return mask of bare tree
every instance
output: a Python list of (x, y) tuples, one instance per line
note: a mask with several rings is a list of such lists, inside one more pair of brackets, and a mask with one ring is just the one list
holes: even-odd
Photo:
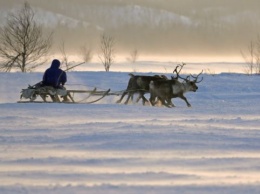
[(138, 50), (136, 49), (135, 49), (130, 53), (130, 57), (127, 58), (127, 62), (128, 61), (132, 63), (135, 63), (137, 60), (139, 56)]
[(66, 67), (66, 71), (70, 68), (70, 64), (69, 61), (68, 56), (65, 49), (65, 44), (63, 40), (61, 44), (59, 47), (60, 52), (61, 52), (62, 58), (61, 61), (63, 65), (64, 63)]
[(86, 63), (91, 60), (91, 51), (90, 49), (86, 49), (86, 48), (85, 46), (83, 50), (83, 46), (81, 49), (83, 56), (83, 62), (81, 62), (75, 65), (76, 64), (73, 64), (70, 60), (69, 62), (69, 57), (66, 51), (65, 44), (63, 40), (61, 44), (59, 47), (60, 53), (61, 51), (62, 58), (61, 60), (64, 65), (65, 63), (66, 69), (65, 71), (73, 70), (74, 68), (79, 66), (85, 63)]
[(0, 55), (1, 61), (0, 70), (2, 71), (9, 72), (13, 69), (19, 69), (23, 72), (31, 71), (45, 62), (41, 58), (48, 53), (52, 43), (52, 32), (44, 39), (43, 34), (42, 28), (34, 22), (34, 12), (30, 6), (29, 3), (25, 2), (22, 8), (15, 13), (11, 13), (8, 15), (7, 22), (5, 26), (0, 28)]
[(256, 41), (255, 42), (251, 41), (248, 47), (248, 51), (247, 54), (241, 51), (242, 56), (244, 59), (246, 63), (245, 69), (245, 73), (252, 75), (253, 73), (260, 74), (260, 36), (258, 36)]
[(248, 54), (245, 54), (245, 53), (241, 51), (241, 53), (246, 63), (245, 68), (244, 70), (246, 74), (252, 75), (253, 73), (254, 65), (254, 61), (255, 53), (254, 55), (255, 46), (253, 42), (251, 41), (249, 46), (248, 47)]
[(100, 46), (101, 52), (98, 56), (100, 60), (104, 66), (105, 67), (105, 71), (109, 72), (110, 67), (114, 61), (115, 56), (114, 55), (115, 49), (114, 51), (115, 43), (114, 38), (105, 34), (104, 33), (101, 37)]
[(255, 72), (256, 74), (260, 74), (260, 36), (258, 35), (256, 43), (255, 56), (255, 68), (254, 66)]
[(93, 56), (92, 54), (92, 50), (91, 49), (86, 47), (87, 46), (82, 46), (80, 49), (81, 54), (83, 58), (83, 59), (86, 63), (91, 61)]

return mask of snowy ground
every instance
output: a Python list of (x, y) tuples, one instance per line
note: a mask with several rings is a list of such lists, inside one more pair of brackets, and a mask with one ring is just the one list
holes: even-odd
[[(105, 193), (122, 194), (156, 193), (165, 194), (173, 193), (194, 194), (214, 193), (228, 194), (232, 193), (241, 194), (247, 193), (254, 194), (260, 193), (260, 89), (260, 76), (248, 76), (240, 74), (232, 74), (204, 75), (204, 81), (198, 84), (199, 90), (195, 93), (185, 94), (193, 108), (186, 107), (185, 102), (179, 99), (173, 99), (177, 108), (152, 107), (139, 104), (126, 105), (114, 103), (120, 97), (116, 96), (107, 97), (97, 104), (18, 104), (20, 88), (26, 88), (28, 84), (34, 84), (41, 79), (42, 73), (32, 73), (28, 74), (16, 73), (0, 73), (0, 193), (60, 194), (81, 193), (101, 194)], [(68, 74), (69, 81), (66, 88), (89, 89), (96, 85), (100, 90), (109, 88), (113, 91), (124, 90), (128, 81), (128, 73), (82, 72), (72, 72)]]

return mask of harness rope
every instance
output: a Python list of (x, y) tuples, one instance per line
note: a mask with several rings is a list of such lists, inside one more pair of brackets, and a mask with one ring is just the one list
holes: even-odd
[[(126, 90), (112, 91), (111, 90), (110, 95), (120, 95), (124, 93), (125, 92), (136, 92), (141, 91), (148, 92), (147, 90), (143, 89), (136, 89), (134, 90)], [(95, 88), (106, 91), (107, 89), (102, 88), (89, 85), (85, 84), (79, 84), (74, 83), (70, 84), (65, 84), (69, 86), (69, 85), (82, 86), (88, 87)]]

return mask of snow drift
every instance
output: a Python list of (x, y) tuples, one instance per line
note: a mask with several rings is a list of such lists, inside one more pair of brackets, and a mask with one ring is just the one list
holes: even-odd
[[(140, 104), (124, 105), (114, 103), (119, 97), (115, 96), (107, 97), (97, 104), (17, 104), (20, 90), (41, 80), (42, 73), (0, 73), (0, 152), (0, 193), (93, 193), (97, 194), (102, 193), (192, 193), (260, 193), (260, 163), (260, 128), (259, 101), (260, 91), (259, 84), (260, 76), (248, 76), (241, 74), (232, 74), (204, 75), (204, 81), (198, 84), (199, 90), (195, 93), (186, 94), (193, 108), (187, 108), (184, 101), (174, 98), (175, 108), (169, 108), (145, 106)], [(114, 91), (120, 91), (125, 89), (128, 79), (127, 73), (105, 72), (69, 72), (67, 88), (91, 88), (95, 86), (101, 89), (110, 89)]]

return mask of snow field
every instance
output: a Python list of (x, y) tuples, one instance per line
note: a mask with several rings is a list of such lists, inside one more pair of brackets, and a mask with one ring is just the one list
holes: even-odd
[[(177, 107), (171, 108), (143, 106), (139, 104), (124, 105), (114, 103), (120, 96), (110, 96), (95, 104), (16, 104), (21, 88), (26, 88), (28, 84), (34, 84), (41, 79), (42, 73), (23, 74), (19, 73), (0, 73), (0, 80), (1, 85), (0, 106), (0, 193), (126, 193), (238, 193), (259, 193), (260, 168), (260, 129), (259, 102), (260, 92), (259, 85), (260, 77), (235, 74), (204, 75), (204, 81), (198, 84), (199, 90), (195, 93), (187, 93), (186, 96), (193, 108), (187, 108), (185, 102), (179, 99), (172, 99)], [(75, 89), (92, 88), (105, 89), (109, 88), (113, 91), (120, 91), (125, 89), (129, 78), (127, 73), (83, 72), (70, 72), (68, 75), (69, 81), (66, 88)]]

